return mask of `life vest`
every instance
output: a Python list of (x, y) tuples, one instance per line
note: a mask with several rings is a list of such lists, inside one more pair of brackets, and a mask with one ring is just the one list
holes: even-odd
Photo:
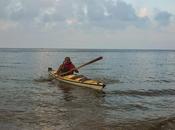
[[(67, 64), (62, 64), (61, 74), (62, 73), (64, 73), (69, 71), (74, 68), (76, 67), (71, 63), (65, 63)], [(73, 70), (72, 72), (68, 73), (69, 74), (73, 74)]]

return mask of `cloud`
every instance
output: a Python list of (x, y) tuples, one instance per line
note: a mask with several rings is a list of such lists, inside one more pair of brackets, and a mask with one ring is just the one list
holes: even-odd
[(68, 47), (93, 48), (159, 48), (175, 48), (174, 43), (174, 35), (175, 25), (173, 13), (162, 11), (154, 12), (152, 7), (142, 7), (138, 12), (138, 8), (122, 0), (0, 0), (0, 38), (1, 40), (0, 47), (60, 47), (64, 48)]
[[(131, 5), (121, 0), (83, 0), (85, 1), (79, 0), (36, 0), (38, 1), (32, 0), (6, 0), (0, 1), (0, 18), (4, 21), (11, 21), (11, 23), (18, 23), (19, 26), (23, 26), (25, 28), (26, 26), (44, 28), (52, 28), (59, 27), (57, 28), (69, 27), (88, 28), (88, 29), (92, 28), (115, 29), (125, 29), (132, 26), (139, 28), (143, 28), (148, 27), (152, 24), (150, 18), (147, 7), (142, 8), (137, 14), (136, 9)], [(170, 13), (161, 11), (157, 14), (154, 19), (158, 22), (160, 26), (168, 25), (170, 23), (171, 15)]]
[[(109, 1), (103, 1), (103, 3), (100, 3), (100, 4), (96, 2), (88, 5), (88, 17), (90, 18), (90, 22), (95, 22), (96, 24), (96, 26), (106, 27), (119, 28), (125, 28), (129, 26), (144, 27), (149, 23), (149, 19), (146, 17), (141, 17), (137, 16), (135, 9), (131, 6), (133, 5), (128, 4), (123, 1), (115, 1), (117, 2)], [(107, 15), (104, 14), (106, 13)]]
[(7, 17), (6, 16), (5, 7), (8, 6), (8, 5), (10, 1), (11, 0), (4, 0), (0, 1), (0, 19)]
[(141, 17), (148, 17), (149, 15), (148, 10), (145, 6), (143, 9), (142, 7), (139, 11), (138, 16)]
[(170, 24), (171, 22), (171, 17), (174, 16), (170, 13), (165, 11), (159, 11), (155, 16), (154, 18), (155, 20), (158, 24), (158, 25), (162, 26), (166, 26)]
[(14, 28), (17, 26), (17, 23), (16, 23), (9, 21), (0, 20), (0, 30), (6, 30)]

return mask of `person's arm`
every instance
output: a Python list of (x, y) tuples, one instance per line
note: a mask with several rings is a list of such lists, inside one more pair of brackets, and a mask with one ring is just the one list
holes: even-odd
[(74, 72), (79, 73), (78, 69), (74, 66), (76, 65), (73, 65), (74, 70), (73, 68), (73, 70)]
[(63, 67), (62, 63), (57, 70), (56, 73), (59, 74), (61, 73), (61, 70)]

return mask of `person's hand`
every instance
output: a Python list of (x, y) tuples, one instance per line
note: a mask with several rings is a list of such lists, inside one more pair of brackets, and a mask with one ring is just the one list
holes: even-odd
[(72, 71), (76, 71), (74, 72), (79, 73), (78, 69), (77, 68), (73, 68)]
[(74, 68), (73, 67), (72, 71), (76, 71), (78, 69)]

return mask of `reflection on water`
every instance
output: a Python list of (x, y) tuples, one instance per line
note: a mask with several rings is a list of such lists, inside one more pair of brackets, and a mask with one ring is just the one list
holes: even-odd
[[(61, 83), (57, 86), (60, 87), (61, 91), (62, 89), (64, 100), (67, 101), (71, 101), (77, 97), (75, 97), (71, 94), (73, 93), (71, 93), (73, 88), (67, 84)], [(74, 87), (75, 87), (75, 86), (74, 85)]]
[[(31, 49), (23, 50), (19, 49), (5, 50), (0, 49), (1, 56), (0, 57), (0, 129), (20, 130), (18, 129), (36, 130), (40, 129), (45, 130), (89, 130), (93, 129), (102, 130), (114, 129), (125, 130), (160, 130), (175, 129), (175, 110), (174, 112), (175, 104), (175, 66), (174, 68), (175, 60), (175, 52), (171, 51), (124, 51), (120, 50), (104, 52), (102, 50), (98, 51), (66, 51), (46, 49), (44, 50), (29, 50)], [(88, 66), (80, 70), (80, 73), (88, 77), (101, 80), (107, 84), (106, 88), (101, 92), (90, 89), (67, 85), (68, 84), (60, 84), (48, 78), (47, 68), (50, 67), (56, 68), (61, 61), (68, 55), (72, 57), (73, 62), (77, 65), (84, 63), (84, 62), (97, 56), (103, 56), (104, 60)]]

